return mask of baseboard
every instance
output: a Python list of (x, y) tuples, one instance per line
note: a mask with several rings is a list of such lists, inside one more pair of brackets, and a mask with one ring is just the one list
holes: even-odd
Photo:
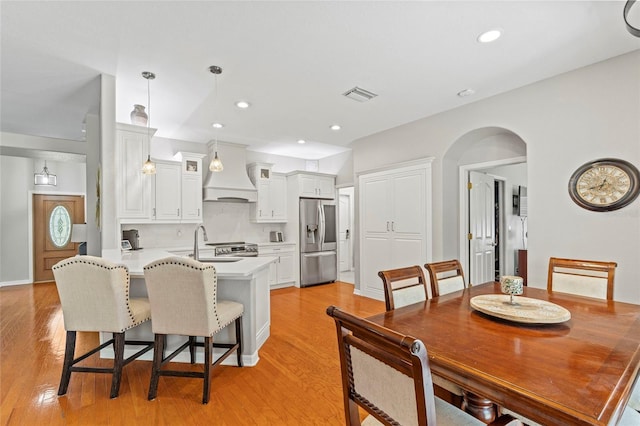
[(3, 287), (13, 286), (22, 285), (32, 284), (33, 283), (29, 280), (18, 280), (14, 281), (8, 281), (0, 282), (0, 288)]

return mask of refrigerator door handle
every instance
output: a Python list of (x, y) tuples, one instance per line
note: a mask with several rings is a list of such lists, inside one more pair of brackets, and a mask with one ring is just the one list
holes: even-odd
[(318, 257), (333, 256), (337, 255), (335, 251), (323, 251), (321, 252), (303, 253), (303, 257)]
[(320, 227), (319, 232), (320, 236), (319, 241), (320, 239), (321, 248), (322, 250), (322, 246), (325, 242), (325, 220), (323, 208), (321, 203), (318, 204), (319, 223)]

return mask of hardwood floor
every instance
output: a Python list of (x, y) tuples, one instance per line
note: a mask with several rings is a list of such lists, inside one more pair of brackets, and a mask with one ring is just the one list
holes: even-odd
[[(271, 335), (260, 351), (260, 360), (257, 366), (243, 368), (223, 366), (213, 374), (211, 400), (208, 405), (201, 405), (202, 380), (168, 377), (160, 378), (157, 400), (147, 401), (151, 361), (135, 361), (124, 368), (119, 398), (109, 399), (110, 376), (105, 374), (73, 373), (67, 395), (58, 398), (57, 393), (64, 351), (65, 333), (57, 292), (53, 283), (0, 288), (0, 341), (1, 359), (0, 382), (0, 418), (3, 425), (201, 425), (344, 425), (337, 342), (334, 323), (325, 313), (326, 306), (334, 304), (350, 312), (365, 316), (384, 311), (384, 302), (353, 295), (353, 285), (338, 283), (305, 288), (285, 288), (271, 292)], [(98, 333), (78, 333), (77, 353), (97, 343)], [(109, 360), (99, 360), (95, 355), (87, 361), (107, 365)], [(184, 369), (195, 368), (185, 363)]]

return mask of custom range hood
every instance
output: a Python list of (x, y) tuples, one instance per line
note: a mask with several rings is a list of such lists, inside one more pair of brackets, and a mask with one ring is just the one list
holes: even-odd
[[(257, 193), (256, 189), (248, 177), (246, 166), (246, 146), (242, 145), (222, 142), (218, 141), (218, 155), (224, 165), (224, 169), (219, 172), (208, 171), (203, 190), (203, 201), (222, 201), (253, 202), (257, 202)], [(214, 157), (215, 143), (212, 141), (208, 143), (209, 159)], [(206, 166), (208, 168), (208, 162)]]

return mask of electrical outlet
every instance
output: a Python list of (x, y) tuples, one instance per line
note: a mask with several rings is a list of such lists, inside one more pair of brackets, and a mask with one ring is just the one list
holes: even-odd
[(182, 232), (181, 229), (178, 229), (177, 232), (177, 237), (181, 237), (182, 236)]

